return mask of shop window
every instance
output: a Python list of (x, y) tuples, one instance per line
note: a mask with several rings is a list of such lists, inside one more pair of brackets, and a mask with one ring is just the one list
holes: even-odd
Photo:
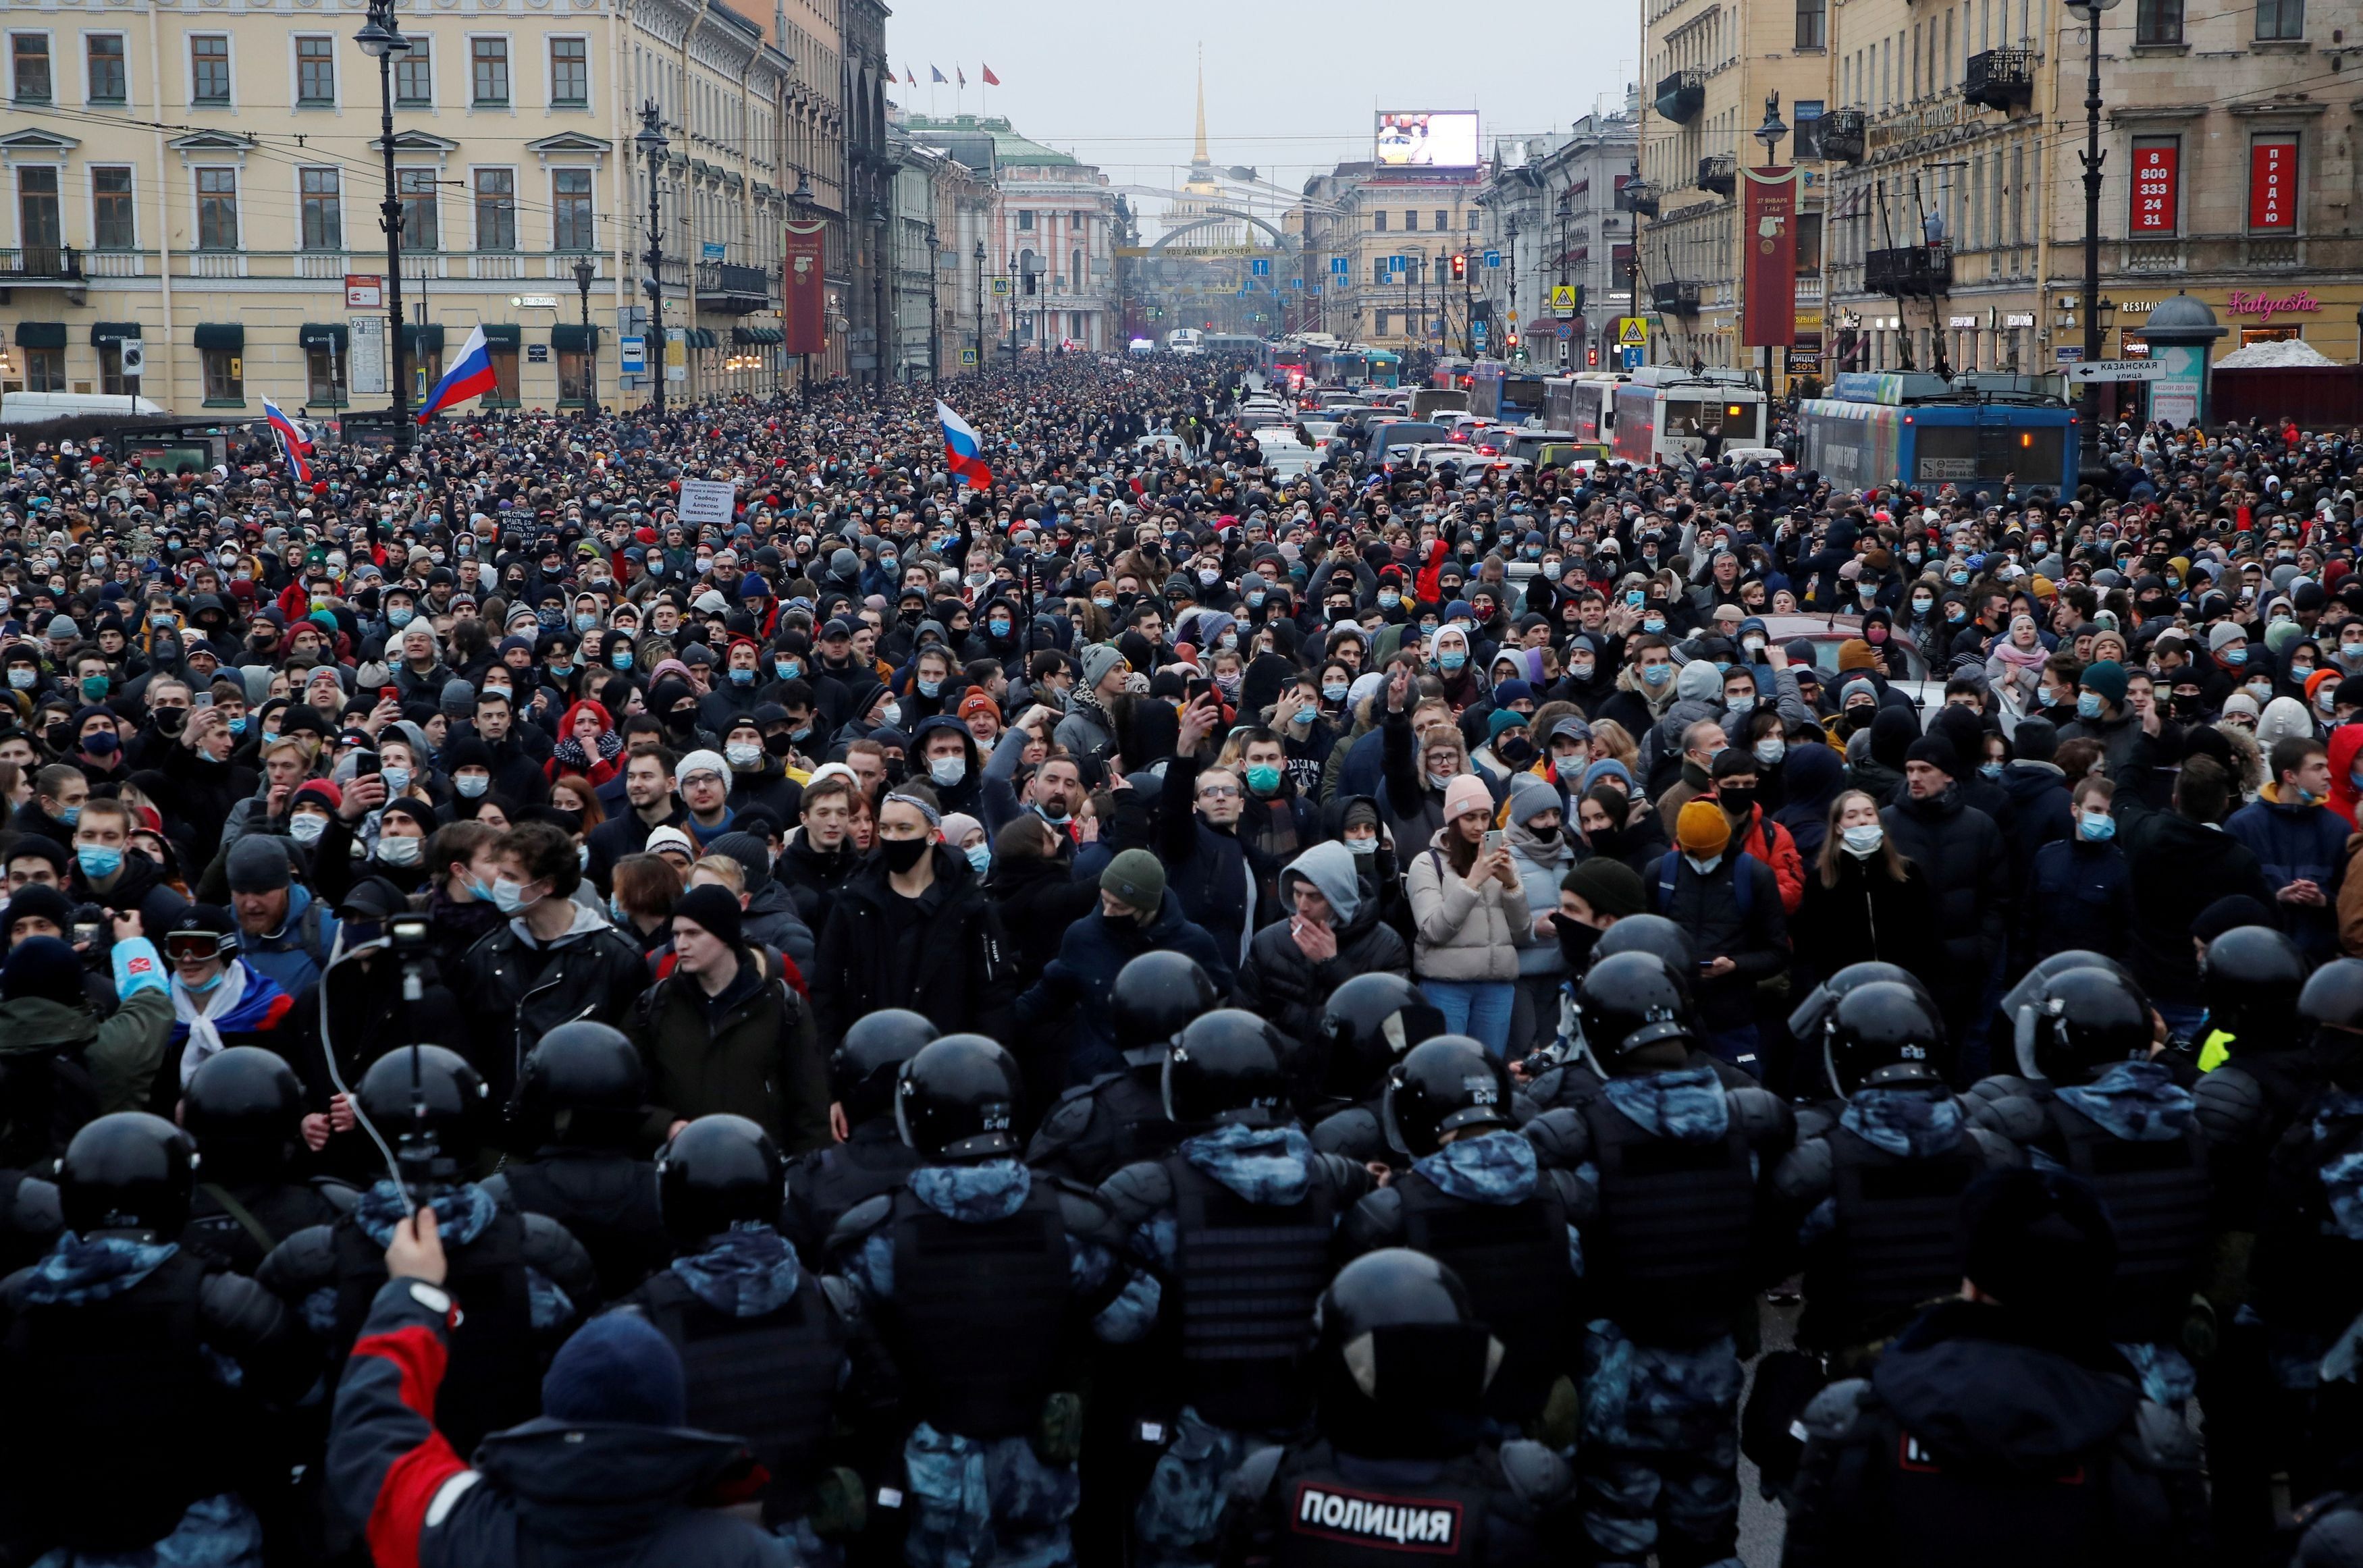
[(200, 351), (205, 403), (242, 404), (244, 401), (242, 355), (238, 350), (208, 348)]

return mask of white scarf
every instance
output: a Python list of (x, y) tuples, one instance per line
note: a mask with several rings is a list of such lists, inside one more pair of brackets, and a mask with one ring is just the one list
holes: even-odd
[(220, 984), (205, 995), (202, 1008), (176, 974), (170, 988), (176, 1021), (188, 1026), (188, 1038), (180, 1066), (180, 1081), (184, 1088), (205, 1060), (227, 1048), (212, 1019), (233, 1011), (242, 999), (248, 982), (248, 969), (242, 961), (233, 958), (227, 967)]

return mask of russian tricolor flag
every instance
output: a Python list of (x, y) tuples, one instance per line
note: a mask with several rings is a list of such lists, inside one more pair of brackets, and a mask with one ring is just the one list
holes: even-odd
[(958, 481), (981, 488), (990, 487), (993, 481), (991, 470), (982, 458), (981, 442), (973, 429), (949, 404), (938, 400), (937, 413), (944, 432), (947, 464)]
[(417, 423), (424, 424), (446, 408), (472, 398), (493, 394), (497, 386), (483, 330), (480, 324), (471, 331), (457, 358), (417, 411)]
[(306, 459), (313, 450), (313, 444), (304, 431), (266, 396), (262, 400), (267, 422), (279, 440), (290, 472), (299, 483), (310, 484), (312, 478)]

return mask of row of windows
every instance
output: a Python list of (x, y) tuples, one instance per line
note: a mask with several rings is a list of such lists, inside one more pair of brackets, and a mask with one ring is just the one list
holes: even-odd
[[(1405, 209), (1401, 215), (1401, 232), (1418, 232), (1421, 227), (1421, 213), (1419, 209)], [(1451, 229), (1451, 214), (1446, 209), (1434, 209), (1431, 231), (1443, 232)], [(1373, 211), (1373, 232), (1385, 233), (1390, 231), (1390, 215), (1384, 208)], [(1481, 213), (1478, 210), (1470, 210), (1467, 215), (1467, 229), (1472, 233), (1481, 227)]]
[[(2184, 42), (2185, 0), (2138, 0), (2136, 12), (2136, 43), (2147, 45), (2179, 45)], [(2258, 41), (2286, 41), (2304, 39), (2304, 0), (2258, 0), (2255, 6), (2253, 37)]]
[[(505, 37), (475, 36), (466, 39), (467, 101), (472, 108), (513, 107), (512, 41)], [(300, 107), (334, 107), (338, 103), (338, 39), (331, 35), (298, 35), (294, 38), (294, 104)], [(200, 107), (228, 107), (234, 105), (232, 46), (228, 35), (199, 34), (189, 38), (189, 103)], [(51, 39), (48, 33), (15, 32), (8, 35), (12, 100), (20, 105), (47, 105), (57, 101)], [(549, 105), (558, 108), (588, 108), (591, 96), (588, 39), (578, 36), (547, 39)], [(128, 72), (123, 34), (84, 34), (86, 103), (102, 105), (128, 104)], [(434, 41), (428, 37), (412, 36), (410, 50), (394, 60), (393, 74), (397, 106), (431, 107), (436, 102)]]
[[(471, 169), (469, 185), (474, 247), (479, 251), (510, 251), (518, 248), (517, 171), (503, 167)], [(237, 250), (242, 247), (241, 171), (233, 167), (199, 167), (193, 171), (199, 250)], [(301, 247), (307, 250), (342, 250), (346, 243), (341, 169), (304, 166), (297, 171), (297, 215)], [(17, 171), (18, 241), (28, 251), (55, 253), (64, 245), (60, 171), (50, 166), (21, 166)], [(92, 248), (102, 251), (139, 248), (131, 168), (95, 166), (91, 169)], [(586, 168), (551, 171), (551, 247), (560, 252), (599, 249), (593, 202), (593, 171)], [(443, 237), (435, 170), (403, 168), (397, 171), (405, 250), (429, 251), (441, 248)]]

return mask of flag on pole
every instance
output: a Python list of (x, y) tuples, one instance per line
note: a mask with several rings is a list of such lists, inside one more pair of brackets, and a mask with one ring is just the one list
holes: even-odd
[(931, 64), (930, 68), (932, 83), (942, 84), (949, 81), (942, 74), (939, 69)]
[(983, 64), (982, 69), (982, 83), (986, 85), (1001, 85), (1000, 80), (991, 70), (988, 64)]
[(481, 324), (471, 330), (457, 359), (422, 404), (416, 416), (418, 424), (426, 424), (439, 411), (471, 398), (488, 395), (496, 389), (496, 380), (490, 361), (489, 348)]
[(964, 89), (965, 83), (964, 69), (956, 66), (956, 74), (959, 88)]
[(938, 400), (937, 409), (944, 433), (947, 462), (955, 479), (961, 483), (985, 488), (993, 483), (992, 472), (981, 457), (981, 443), (975, 432), (949, 404)]
[(308, 485), (313, 481), (307, 460), (313, 444), (300, 428), (266, 395), (262, 401), (267, 422), (278, 439), (290, 473), (299, 483)]
[(916, 85), (917, 82), (915, 70), (906, 63), (905, 72), (905, 79), (908, 84)]

